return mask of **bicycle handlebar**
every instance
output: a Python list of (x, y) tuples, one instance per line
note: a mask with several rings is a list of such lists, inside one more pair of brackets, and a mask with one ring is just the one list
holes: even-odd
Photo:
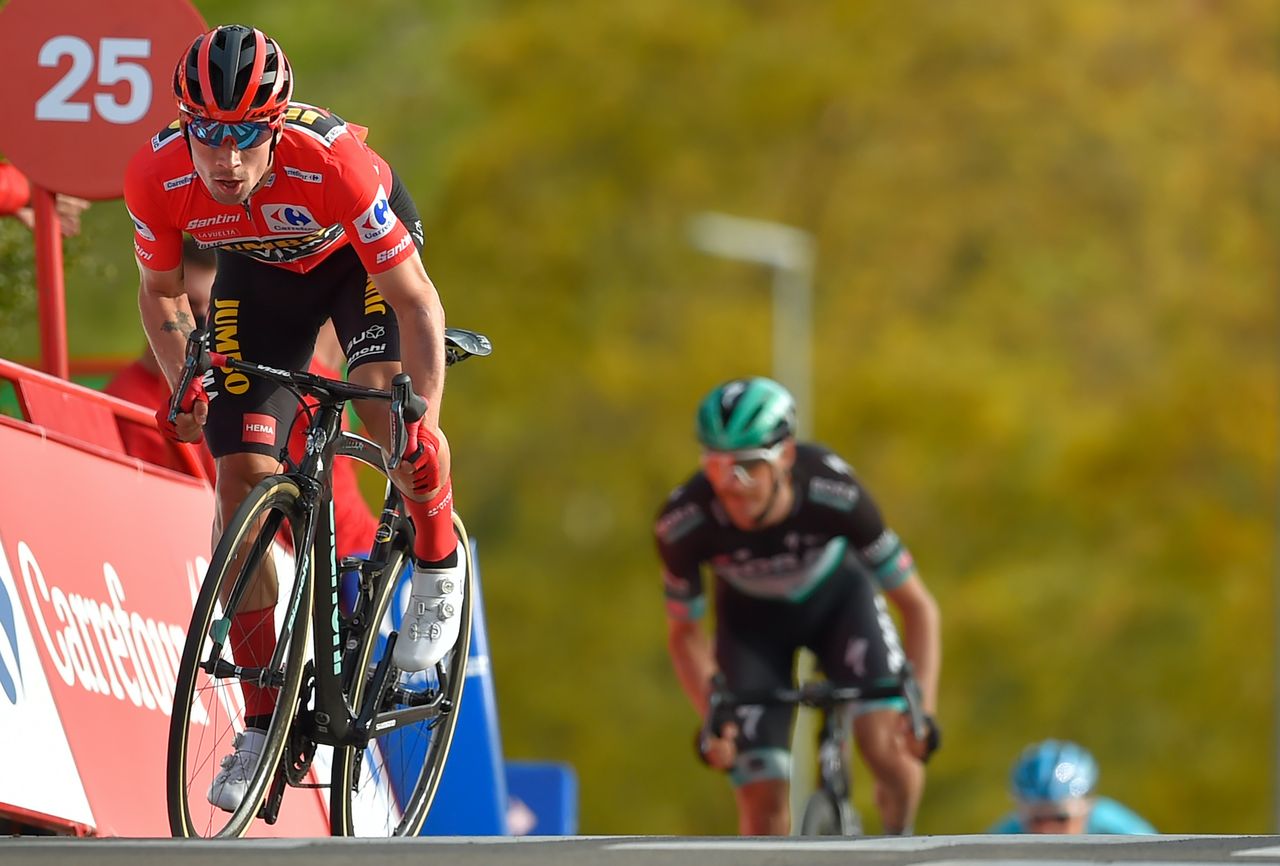
[[(365, 387), (304, 372), (281, 370), (208, 350), (206, 332), (197, 329), (188, 336), (182, 373), (170, 402), (168, 421), (173, 424), (178, 413), (190, 409), (183, 406), (184, 399), (196, 378), (214, 367), (237, 370), (295, 387), (304, 392), (325, 400), (367, 399), (391, 402), (391, 453), (388, 462), (389, 468), (394, 469), (399, 463), (414, 427), (426, 413), (427, 401), (413, 390), (411, 379), (407, 373), (399, 373), (392, 379), (392, 391)], [(446, 365), (452, 365), (473, 356), (480, 357), (491, 353), (492, 347), (487, 337), (476, 332), (457, 328), (445, 328)]]
[(908, 662), (900, 674), (862, 686), (845, 686), (822, 680), (806, 682), (797, 687), (731, 692), (723, 675), (719, 671), (712, 677), (707, 716), (703, 728), (704, 737), (720, 734), (727, 722), (731, 721), (735, 709), (746, 706), (806, 706), (828, 711), (844, 704), (899, 697), (905, 698), (913, 734), (922, 741), (929, 733), (919, 685)]

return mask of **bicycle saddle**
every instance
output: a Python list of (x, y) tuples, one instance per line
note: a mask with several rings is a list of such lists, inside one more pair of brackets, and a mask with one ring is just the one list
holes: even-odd
[(484, 335), (478, 332), (460, 328), (446, 327), (445, 332), (446, 354), (448, 364), (453, 364), (472, 356), (486, 356), (492, 353), (492, 346), (490, 340)]

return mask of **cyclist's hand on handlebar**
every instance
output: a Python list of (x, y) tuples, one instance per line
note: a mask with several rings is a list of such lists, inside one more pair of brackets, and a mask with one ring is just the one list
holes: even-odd
[(438, 430), (433, 431), (427, 425), (419, 421), (407, 425), (407, 442), (402, 461), (405, 470), (412, 472), (412, 485), (411, 492), (414, 497), (424, 499), (441, 485), (441, 469), (440, 464), (441, 436)]
[(732, 768), (737, 758), (736, 739), (739, 733), (737, 724), (729, 720), (722, 726), (719, 736), (709, 733), (703, 729), (699, 729), (696, 745), (698, 753), (703, 762), (716, 769), (726, 771)]
[(167, 402), (156, 411), (157, 428), (169, 439), (180, 442), (197, 443), (203, 439), (203, 429), (208, 417), (208, 397), (201, 379), (195, 378), (181, 400), (179, 412), (172, 423), (168, 419), (170, 406)]
[(911, 724), (911, 717), (904, 712), (900, 718), (900, 731), (911, 753), (922, 762), (927, 762), (934, 752), (940, 747), (941, 739), (941, 731), (934, 717), (928, 714), (924, 715), (926, 733), (923, 738), (917, 738)]

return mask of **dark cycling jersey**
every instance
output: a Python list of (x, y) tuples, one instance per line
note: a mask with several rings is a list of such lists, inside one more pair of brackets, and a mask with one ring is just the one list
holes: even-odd
[(886, 527), (877, 506), (844, 460), (830, 450), (811, 444), (798, 444), (791, 478), (796, 496), (792, 511), (781, 523), (760, 530), (744, 531), (733, 526), (701, 470), (673, 492), (660, 513), (654, 530), (664, 568), (664, 580), (669, 614), (680, 619), (697, 619), (706, 611), (700, 567), (705, 563), (729, 594), (801, 603), (843, 563), (866, 568), (884, 590), (899, 586), (912, 571), (912, 558), (893, 531)]
[(180, 265), (182, 232), (190, 234), (202, 248), (218, 247), (302, 274), (312, 269), (338, 248), (351, 244), (369, 274), (381, 273), (417, 253), (406, 226), (396, 218), (388, 199), (392, 186), (391, 168), (363, 140), (366, 130), (322, 108), (291, 102), (267, 179), (244, 205), (223, 205), (214, 200), (194, 170), (188, 144), (176, 120), (143, 145), (130, 161), (125, 176), (125, 202), (135, 227), (135, 251), (143, 266), (162, 272)]
[[(731, 691), (769, 690), (791, 685), (795, 652), (802, 647), (813, 651), (825, 675), (841, 684), (856, 685), (900, 672), (906, 657), (880, 590), (899, 587), (914, 571), (911, 556), (891, 529), (886, 527), (874, 502), (844, 461), (828, 449), (798, 443), (791, 478), (795, 499), (791, 512), (779, 524), (750, 532), (734, 527), (701, 471), (672, 494), (657, 518), (655, 533), (663, 565), (668, 615), (677, 620), (694, 620), (704, 615), (706, 604), (701, 569), (705, 565), (714, 576), (716, 589), (715, 657)], [(792, 710), (785, 707), (739, 707), (738, 761), (730, 775), (735, 784), (788, 777)], [(899, 700), (869, 702), (863, 709), (903, 706)]]

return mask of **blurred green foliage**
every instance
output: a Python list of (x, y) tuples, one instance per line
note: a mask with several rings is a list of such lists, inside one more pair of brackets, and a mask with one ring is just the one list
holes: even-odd
[[(687, 243), (687, 219), (705, 209), (794, 224), (814, 234), (817, 250), (814, 327), (815, 437), (850, 458), (914, 553), (944, 612), (943, 749), (931, 764), (920, 833), (980, 832), (1008, 807), (1006, 770), (1023, 743), (1048, 736), (1077, 738), (1102, 762), (1101, 791), (1131, 804), (1165, 832), (1274, 831), (1276, 633), (1277, 253), (1280, 207), (1280, 11), (1266, 0), (1117, 3), (1100, 0), (922, 0), (786, 3), (775, 0), (362, 3), (197, 2), (211, 23), (250, 22), (280, 38), (296, 69), (299, 96), (371, 127), (370, 141), (409, 182), (427, 226), (426, 260), (454, 324), (488, 332), (496, 353), (452, 373), (444, 421), (454, 443), (459, 506), (479, 542), (503, 739), (508, 756), (568, 760), (580, 774), (583, 833), (733, 833), (735, 822), (728, 784), (694, 763), (688, 743), (696, 721), (670, 672), (650, 519), (666, 493), (694, 467), (691, 414), (698, 397), (724, 377), (771, 370), (769, 273), (700, 255)], [(83, 240), (69, 246), (67, 279), (73, 354), (129, 354), (139, 343), (128, 222), (119, 203), (100, 203), (86, 215)], [(30, 258), (9, 226), (0, 233), (0, 356), (37, 354)]]

